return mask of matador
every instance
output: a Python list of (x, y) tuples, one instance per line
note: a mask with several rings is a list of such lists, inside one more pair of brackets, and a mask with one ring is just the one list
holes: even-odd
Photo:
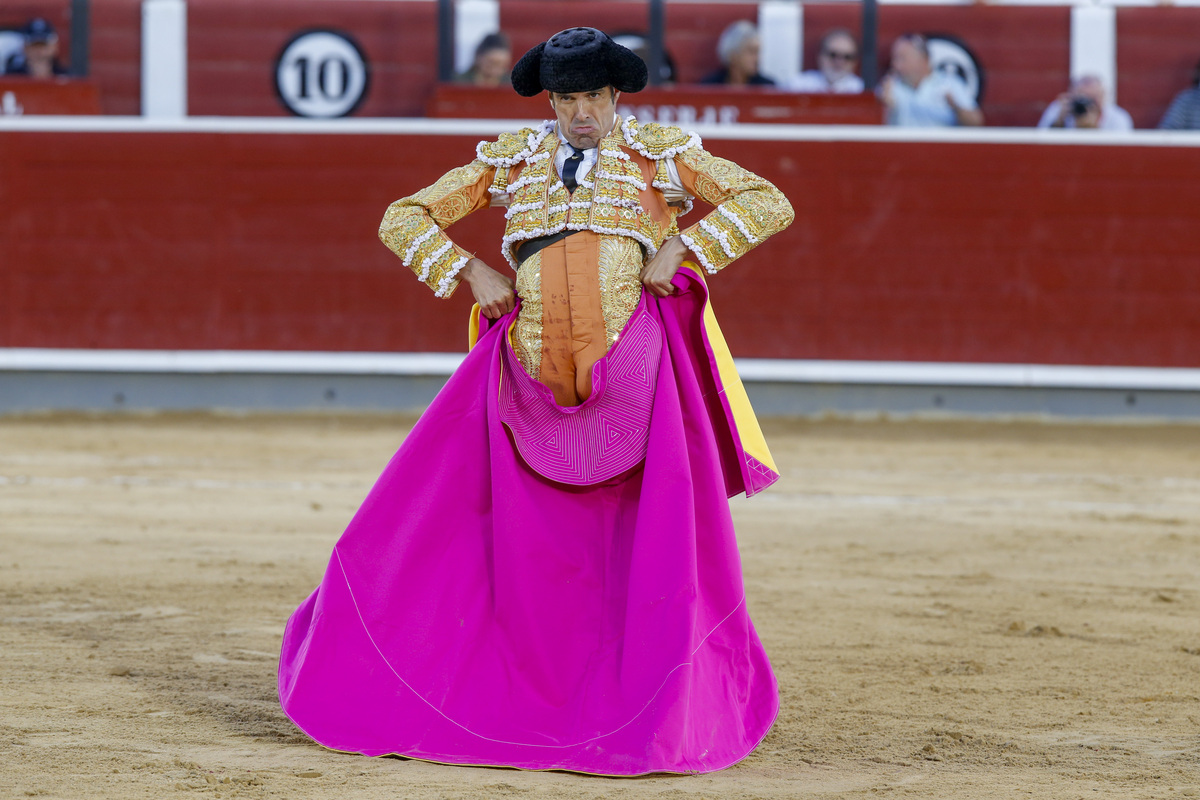
[[(525, 53), (512, 72), (513, 89), (525, 97), (546, 92), (555, 119), (477, 145), (475, 160), (386, 209), (379, 238), (441, 298), (466, 282), (475, 298), (470, 353), (404, 441), (336, 545), (323, 581), (287, 622), (279, 671), (279, 693), (287, 715), (314, 740), (331, 749), (374, 755), (393, 754), (445, 763), (567, 770), (606, 775), (713, 771), (740, 761), (764, 738), (778, 711), (777, 684), (748, 612), (728, 497), (763, 491), (779, 477), (709, 303), (705, 280), (792, 222), (792, 206), (771, 182), (705, 150), (697, 134), (617, 115), (619, 96), (644, 89), (648, 71), (639, 57), (593, 28), (571, 28)], [(455, 221), (484, 208), (505, 208), (506, 227), (500, 250), (515, 280), (460, 247), (445, 232)], [(685, 229), (678, 225), (697, 199), (713, 209)]]

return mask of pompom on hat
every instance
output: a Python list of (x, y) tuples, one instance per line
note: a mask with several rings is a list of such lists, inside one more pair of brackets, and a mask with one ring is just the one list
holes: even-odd
[(616, 43), (604, 33), (594, 28), (576, 27), (559, 32), (527, 52), (512, 69), (512, 85), (519, 95), (531, 97), (545, 90), (565, 94), (589, 91), (611, 85), (621, 92), (638, 92), (647, 85), (648, 73), (645, 63), (631, 50)]

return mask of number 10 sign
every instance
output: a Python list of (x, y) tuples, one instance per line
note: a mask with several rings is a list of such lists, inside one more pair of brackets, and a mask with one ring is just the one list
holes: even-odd
[(276, 90), (285, 106), (297, 116), (325, 118), (345, 116), (355, 109), (364, 98), (367, 90), (369, 73), (366, 59), (357, 44), (346, 34), (329, 30), (307, 30), (296, 35), (284, 48), (276, 64), (275, 77)]

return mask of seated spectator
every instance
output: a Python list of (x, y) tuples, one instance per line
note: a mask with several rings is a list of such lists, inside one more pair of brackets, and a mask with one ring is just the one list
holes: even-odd
[(10, 57), (22, 53), (24, 47), (25, 39), (23, 32), (18, 30), (6, 29), (0, 29), (0, 75), (2, 75)]
[(1126, 111), (1118, 106), (1106, 103), (1104, 84), (1097, 75), (1083, 75), (1073, 81), (1071, 90), (1061, 95), (1049, 104), (1038, 123), (1038, 128), (1065, 128), (1096, 129), (1110, 131), (1128, 131), (1134, 129), (1132, 119)]
[(758, 73), (760, 41), (756, 25), (746, 20), (739, 20), (729, 25), (723, 32), (718, 41), (717, 52), (723, 67), (700, 80), (702, 84), (753, 85), (774, 85), (774, 81)]
[(512, 52), (508, 37), (504, 33), (496, 32), (485, 36), (476, 49), (472, 65), (467, 71), (457, 76), (455, 81), (479, 86), (490, 86), (495, 87), (511, 85), (510, 73), (512, 62)]
[(892, 46), (891, 70), (882, 82), (879, 92), (885, 110), (884, 115), (886, 124), (908, 127), (978, 126), (983, 124), (983, 115), (969, 89), (957, 74), (932, 69), (925, 37), (910, 32), (898, 38)]
[(1159, 124), (1159, 129), (1180, 130), (1200, 130), (1200, 63), (1193, 72), (1192, 87), (1179, 93), (1174, 99)]
[(818, 69), (805, 71), (793, 77), (783, 88), (802, 93), (861, 93), (864, 89), (864, 82), (855, 72), (858, 64), (858, 48), (856, 40), (850, 32), (844, 29), (835, 29), (826, 33), (821, 39), (817, 59)]
[(57, 61), (58, 49), (58, 37), (52, 25), (42, 18), (34, 18), (24, 27), (24, 51), (11, 55), (4, 67), (3, 73), (9, 75), (23, 75), (37, 79), (47, 79), (66, 74), (66, 69)]

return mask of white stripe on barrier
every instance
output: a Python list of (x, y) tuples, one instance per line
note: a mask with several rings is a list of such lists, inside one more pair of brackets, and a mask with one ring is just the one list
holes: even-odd
[(187, 3), (183, 0), (142, 0), (141, 55), (141, 103), (144, 116), (154, 118), (184, 118), (187, 114), (188, 63), (187, 52)]
[(913, 362), (834, 361), (812, 360), (735, 359), (742, 380), (750, 382), (778, 382), (848, 384), (1051, 388), (1195, 391), (1200, 390), (1200, 369), (1101, 366)]
[(1071, 9), (1070, 24), (1070, 76), (1075, 79), (1089, 74), (1099, 77), (1106, 90), (1108, 103), (1117, 104), (1117, 32), (1116, 11), (1115, 7), (1089, 6), (1076, 6)]
[(447, 353), (294, 352), (280, 351), (193, 351), (0, 348), (0, 371), (217, 374), (333, 374), (356, 375), (448, 376), (461, 364), (464, 355)]
[[(736, 359), (740, 375), (746, 382), (1100, 389), (1129, 390), (1200, 391), (1200, 369), (1104, 366), (762, 359)], [(288, 352), (284, 351), (181, 351), (0, 348), (0, 372), (81, 372), (104, 373), (385, 375), (397, 376), (448, 376), (460, 365), (465, 355), (448, 353)]]
[[(539, 125), (542, 120), (474, 120), (407, 118), (324, 120), (240, 117), (190, 117), (178, 120), (148, 119), (136, 117), (36, 116), (0, 116), (0, 131), (107, 133), (219, 133), (242, 134), (436, 135), (493, 136), (522, 127)], [(1200, 147), (1200, 132), (1141, 130), (1122, 133), (1058, 129), (1042, 130), (1027, 128), (959, 128), (917, 129), (882, 126), (741, 124), (719, 125), (692, 126), (705, 139), (754, 141), (887, 142), (926, 142), (976, 144), (1002, 144)]]

